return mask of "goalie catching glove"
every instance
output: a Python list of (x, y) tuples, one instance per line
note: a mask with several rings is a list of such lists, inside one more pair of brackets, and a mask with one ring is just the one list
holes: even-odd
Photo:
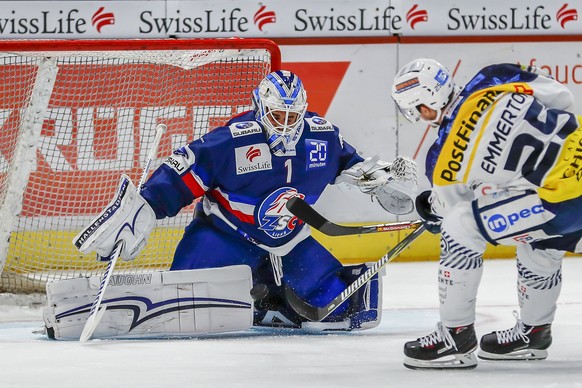
[(94, 251), (98, 254), (98, 259), (102, 261), (109, 261), (117, 243), (123, 244), (120, 256), (123, 260), (133, 260), (145, 245), (147, 238), (155, 225), (156, 219), (154, 211), (141, 195), (137, 191), (135, 186), (127, 175), (122, 175), (119, 187), (116, 196), (100, 214), (82, 231), (74, 238), (73, 243), (82, 253), (88, 253)]
[(414, 199), (418, 191), (417, 168), (415, 161), (407, 157), (399, 156), (391, 163), (380, 161), (378, 155), (363, 161), (342, 172), (340, 176), (336, 179), (335, 183), (345, 183), (349, 185), (357, 186), (362, 192), (368, 194), (377, 199), (380, 205), (387, 211), (397, 215), (401, 215), (409, 213), (414, 210)]

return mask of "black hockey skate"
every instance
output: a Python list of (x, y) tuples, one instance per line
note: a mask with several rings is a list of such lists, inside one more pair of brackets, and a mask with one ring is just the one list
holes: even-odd
[(485, 335), (481, 338), (480, 345), (479, 358), (487, 360), (542, 360), (546, 358), (548, 354), (547, 350), (552, 343), (551, 328), (551, 324), (536, 326), (525, 325), (519, 318), (516, 312), (514, 312), (517, 322), (513, 328), (501, 331), (495, 331)]
[(414, 369), (442, 369), (465, 368), (469, 369), (477, 367), (477, 359), (474, 353), (477, 347), (477, 340), (473, 324), (466, 326), (451, 328), (444, 327), (439, 321), (436, 331), (415, 341), (407, 342), (404, 347), (404, 351), (405, 357), (404, 364), (407, 368)]

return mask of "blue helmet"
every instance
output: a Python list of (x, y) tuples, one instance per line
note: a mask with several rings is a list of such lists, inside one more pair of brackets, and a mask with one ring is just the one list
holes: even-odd
[(307, 107), (307, 95), (300, 78), (290, 71), (280, 70), (271, 73), (266, 76), (252, 94), (253, 106), (257, 120), (261, 122), (265, 130), (268, 145), (275, 155), (283, 155), (289, 147), (294, 145), (298, 139)]

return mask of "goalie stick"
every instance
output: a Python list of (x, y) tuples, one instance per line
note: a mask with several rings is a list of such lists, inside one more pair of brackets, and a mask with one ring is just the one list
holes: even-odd
[(364, 285), (375, 275), (379, 272), (382, 267), (391, 261), (396, 257), (411, 243), (421, 234), (425, 231), (425, 226), (421, 224), (415, 230), (401, 241), (381, 258), (370, 267), (343, 291), (324, 307), (316, 307), (302, 300), (287, 284), (285, 288), (285, 295), (290, 306), (301, 316), (311, 321), (320, 321), (327, 317), (353, 294)]
[(410, 229), (413, 230), (418, 228), (423, 223), (419, 220), (415, 221), (390, 223), (364, 226), (346, 226), (335, 224), (324, 217), (305, 201), (298, 197), (293, 197), (287, 201), (286, 207), (289, 211), (312, 227), (329, 236), (340, 236), (383, 232), (387, 232)]
[[(92, 305), (86, 322), (80, 337), (80, 342), (85, 342), (90, 339), (104, 314), (107, 307), (101, 308), (101, 303), (114, 268), (119, 257), (123, 246), (121, 241), (115, 245), (113, 254), (104, 273), (95, 299)], [(156, 157), (161, 138), (167, 128), (165, 124), (158, 124), (156, 128), (156, 132), (153, 143), (150, 149), (143, 171), (136, 189), (138, 193), (145, 182), (153, 161)]]

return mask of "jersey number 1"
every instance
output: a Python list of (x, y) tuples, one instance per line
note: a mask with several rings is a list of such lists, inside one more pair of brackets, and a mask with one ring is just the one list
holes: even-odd
[(287, 170), (287, 174), (286, 183), (290, 183), (291, 182), (292, 174), (292, 161), (291, 159), (287, 159), (285, 162), (285, 166)]

